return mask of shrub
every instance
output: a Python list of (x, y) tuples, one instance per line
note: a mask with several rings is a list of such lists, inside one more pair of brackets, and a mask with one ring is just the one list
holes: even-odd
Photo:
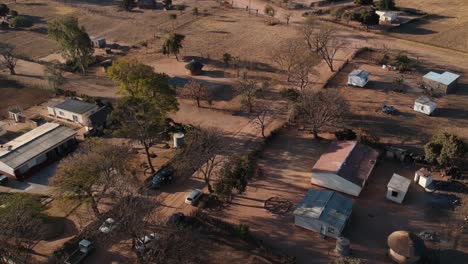
[(192, 9), (192, 13), (194, 16), (198, 16), (199, 15), (199, 11), (197, 7), (195, 7)]
[(346, 9), (347, 8), (343, 7), (337, 6), (339, 7), (335, 7), (330, 10), (330, 15), (331, 15), (337, 19), (341, 19), (343, 16), (346, 10)]
[(373, 5), (373, 0), (354, 0), (354, 3), (358, 5)]
[(18, 12), (15, 10), (10, 10), (9, 12), (9, 16), (10, 14), (13, 18), (14, 17), (18, 16)]
[(353, 140), (357, 138), (357, 136), (355, 132), (350, 129), (344, 129), (335, 132), (335, 136), (337, 139), (338, 140)]
[(395, 4), (394, 0), (379, 0), (379, 2), (377, 4), (377, 8), (380, 10), (395, 10)]
[(238, 224), (240, 225), (236, 226), (235, 232), (240, 238), (245, 240), (249, 238), (250, 234), (249, 226), (245, 224)]
[(14, 28), (32, 27), (33, 23), (30, 18), (23, 16), (17, 16), (13, 18), (12, 18), (10, 22), (10, 26)]
[(362, 24), (366, 26), (375, 25), (379, 24), (379, 16), (373, 11), (375, 10), (362, 10), (358, 15), (358, 19)]
[(400, 72), (409, 71), (411, 68), (410, 64), (411, 62), (410, 58), (403, 52), (401, 52), (391, 58), (390, 60), (390, 64), (393, 66), (397, 67)]
[(446, 133), (439, 133), (432, 138), (424, 147), (426, 161), (433, 163), (437, 163), (438, 165), (443, 166), (455, 165), (461, 161), (462, 161), (467, 151), (467, 147), (465, 143), (456, 136), (457, 135)]
[(296, 101), (300, 95), (298, 91), (294, 89), (290, 88), (283, 88), (280, 92), (280, 94), (282, 97), (287, 99), (291, 101)]
[(186, 6), (183, 4), (176, 4), (178, 5), (174, 5), (174, 9), (182, 12), (183, 11), (185, 10)]
[(0, 3), (0, 16), (5, 16), (9, 13), (9, 9), (10, 10), (6, 4)]

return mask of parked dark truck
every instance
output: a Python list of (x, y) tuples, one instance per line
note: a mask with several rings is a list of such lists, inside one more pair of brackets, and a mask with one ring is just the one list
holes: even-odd
[(65, 262), (67, 264), (78, 264), (82, 262), (93, 250), (94, 248), (91, 241), (87, 240), (84, 239), (79, 242), (78, 247), (70, 256)]

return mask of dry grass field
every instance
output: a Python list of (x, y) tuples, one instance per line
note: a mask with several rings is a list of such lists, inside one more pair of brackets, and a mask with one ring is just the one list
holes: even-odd
[[(330, 87), (339, 87), (349, 102), (351, 109), (350, 115), (347, 119), (346, 125), (353, 128), (362, 128), (371, 131), (377, 135), (383, 143), (392, 144), (419, 149), (429, 140), (431, 136), (441, 131), (448, 131), (456, 134), (466, 141), (468, 137), (468, 133), (466, 129), (468, 125), (468, 114), (466, 110), (468, 106), (467, 80), (465, 72), (458, 72), (462, 77), (459, 84), (457, 93), (433, 99), (438, 103), (438, 108), (431, 117), (413, 110), (414, 100), (423, 94), (417, 85), (423, 75), (430, 70), (440, 71), (453, 69), (427, 63), (420, 63), (425, 66), (418, 67), (410, 73), (401, 74), (395, 71), (390, 71), (383, 69), (370, 60), (369, 53), (365, 52), (360, 54), (337, 75), (330, 83)], [(354, 69), (362, 69), (371, 72), (371, 80), (365, 88), (347, 87), (347, 75)], [(406, 93), (399, 93), (392, 91), (396, 87), (395, 78), (403, 76)], [(393, 106), (401, 113), (395, 116), (382, 113), (380, 109), (384, 104)]]
[(403, 38), (422, 42), (460, 51), (468, 52), (468, 1), (464, 0), (453, 0), (449, 1), (439, 0), (396, 0), (397, 6), (412, 8), (424, 11), (430, 15), (422, 19), (402, 26), (395, 31), (392, 35)]

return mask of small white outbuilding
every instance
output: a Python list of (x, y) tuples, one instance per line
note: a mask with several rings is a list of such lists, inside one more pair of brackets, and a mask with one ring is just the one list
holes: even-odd
[(427, 115), (431, 115), (435, 110), (437, 108), (437, 104), (429, 98), (426, 96), (420, 96), (415, 100), (413, 109), (418, 112), (423, 113)]
[(397, 12), (389, 11), (375, 11), (376, 14), (379, 15), (379, 23), (382, 24), (390, 24), (398, 21), (398, 14)]
[(426, 188), (432, 183), (433, 179), (432, 171), (431, 173), (427, 168), (422, 168), (415, 172), (414, 182), (418, 184), (424, 188)]
[(357, 69), (355, 70), (353, 70), (348, 76), (348, 85), (353, 86), (364, 87), (368, 82), (370, 78), (370, 74), (369, 72)]
[(401, 204), (403, 201), (409, 188), (411, 181), (411, 180), (404, 177), (395, 173), (394, 173), (392, 177), (387, 186), (387, 193), (386, 197), (387, 199)]

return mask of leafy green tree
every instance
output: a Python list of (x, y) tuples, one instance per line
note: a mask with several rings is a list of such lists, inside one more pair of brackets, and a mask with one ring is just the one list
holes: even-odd
[(269, 5), (266, 5), (264, 9), (264, 13), (268, 16), (269, 16), (269, 24), (272, 25), (273, 25), (273, 20), (276, 14), (276, 11), (273, 6)]
[(362, 25), (366, 26), (366, 29), (370, 28), (368, 27), (370, 26), (379, 24), (379, 16), (372, 10), (363, 10), (359, 15), (359, 20)]
[(84, 28), (79, 26), (77, 18), (70, 16), (55, 19), (48, 22), (48, 31), (49, 37), (55, 40), (59, 45), (62, 51), (62, 55), (73, 65), (81, 70), (84, 75), (89, 65), (93, 60), (93, 56), (94, 50), (90, 39)]
[(396, 7), (394, 0), (379, 0), (379, 2), (377, 4), (377, 8), (380, 10), (395, 10), (395, 5)]
[(95, 138), (88, 139), (69, 157), (61, 161), (58, 167), (56, 175), (52, 179), (52, 185), (56, 187), (58, 192), (67, 200), (85, 202), (89, 204), (96, 217), (102, 216), (99, 207), (103, 198), (109, 196), (111, 192), (115, 195), (122, 197), (132, 189), (133, 185), (134, 176), (130, 166), (133, 156), (131, 149), (124, 145), (115, 145), (107, 143), (102, 139)]
[(10, 9), (9, 8), (6, 4), (1, 3), (0, 6), (0, 16), (6, 16), (9, 12)]
[(171, 54), (175, 55), (176, 59), (177, 61), (178, 59), (178, 55), (180, 51), (183, 47), (182, 43), (185, 38), (185, 36), (180, 34), (175, 33), (171, 33), (164, 43), (162, 47), (162, 53), (169, 56)]
[(446, 166), (455, 165), (463, 160), (465, 156), (467, 151), (467, 147), (465, 143), (460, 139), (456, 135), (447, 133), (439, 133), (432, 138), (424, 147), (426, 161), (433, 163), (436, 163), (441, 166)]

